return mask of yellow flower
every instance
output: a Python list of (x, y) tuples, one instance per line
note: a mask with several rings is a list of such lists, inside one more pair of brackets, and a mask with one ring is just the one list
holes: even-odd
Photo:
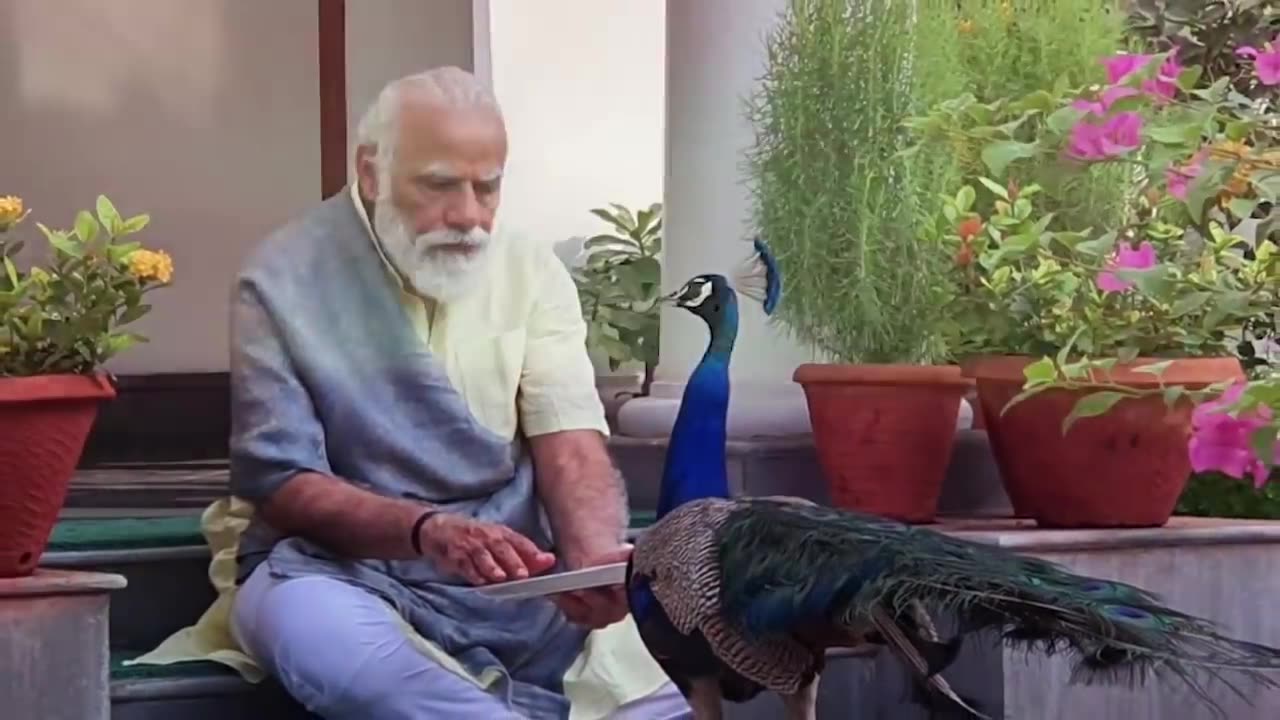
[(128, 260), (130, 273), (139, 280), (156, 280), (162, 283), (169, 283), (173, 273), (173, 263), (171, 257), (163, 251), (138, 250), (129, 255)]
[(0, 231), (5, 231), (22, 220), (25, 216), (23, 200), (19, 197), (15, 196), (0, 196)]
[(972, 34), (975, 30), (976, 26), (972, 20), (966, 19), (960, 21), (958, 25), (958, 29), (961, 34), (966, 35)]

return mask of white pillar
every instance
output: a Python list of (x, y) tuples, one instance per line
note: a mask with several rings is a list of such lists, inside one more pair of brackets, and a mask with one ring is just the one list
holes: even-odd
[[(718, 272), (729, 277), (750, 253), (751, 205), (745, 182), (744, 154), (754, 140), (745, 105), (765, 67), (765, 36), (779, 20), (787, 0), (668, 0), (666, 12), (666, 144), (663, 285), (669, 292), (697, 273)], [(733, 437), (790, 435), (809, 432), (807, 409), (801, 389), (790, 380), (796, 366), (814, 357), (790, 340), (784, 328), (769, 326), (759, 304), (741, 297), (741, 323), (732, 363), (732, 390), (729, 429)], [(660, 362), (652, 396), (627, 402), (618, 418), (623, 434), (664, 437), (670, 431), (684, 383), (707, 345), (707, 331), (701, 321), (680, 308), (666, 308), (662, 317)]]

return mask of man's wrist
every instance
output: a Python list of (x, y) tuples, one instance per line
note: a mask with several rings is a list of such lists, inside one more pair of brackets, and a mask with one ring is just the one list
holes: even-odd
[(424, 527), (430, 519), (438, 515), (441, 511), (435, 508), (424, 508), (415, 521), (410, 532), (410, 540), (411, 546), (418, 557), (422, 557), (425, 553), (422, 544), (422, 538)]

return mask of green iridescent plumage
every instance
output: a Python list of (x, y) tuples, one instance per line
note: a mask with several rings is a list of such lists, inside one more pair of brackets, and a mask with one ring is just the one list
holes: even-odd
[(954, 615), (962, 635), (985, 630), (1000, 632), (1007, 644), (1049, 654), (1074, 654), (1073, 680), (1084, 683), (1138, 684), (1153, 675), (1180, 678), (1213, 707), (1204, 680), (1215, 679), (1229, 684), (1228, 669), (1271, 688), (1278, 684), (1260, 671), (1280, 669), (1280, 650), (1226, 637), (1210, 622), (1167, 606), (1158, 596), (1131, 585), (1076, 574), (1055, 563), (867, 515), (810, 505), (741, 499), (722, 524), (718, 536), (722, 611), (726, 620), (758, 638), (792, 631), (807, 618), (845, 628), (869, 628), (877, 608), (892, 618), (908, 617), (917, 603), (931, 616)]

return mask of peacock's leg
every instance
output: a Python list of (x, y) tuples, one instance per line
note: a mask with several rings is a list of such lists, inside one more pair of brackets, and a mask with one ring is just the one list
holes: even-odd
[(786, 720), (817, 720), (816, 705), (819, 676), (815, 675), (812, 681), (796, 693), (782, 696), (784, 708), (784, 716)]
[(722, 700), (718, 681), (713, 678), (708, 679), (698, 679), (691, 682), (688, 700), (694, 720), (722, 720), (723, 716)]

